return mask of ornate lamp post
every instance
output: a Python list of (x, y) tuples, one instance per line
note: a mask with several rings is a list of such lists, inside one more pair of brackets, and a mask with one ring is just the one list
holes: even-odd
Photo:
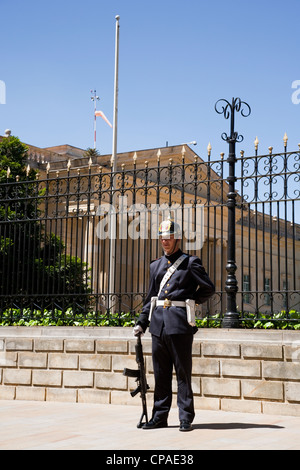
[(230, 119), (230, 137), (225, 132), (220, 137), (229, 144), (229, 152), (227, 160), (229, 167), (229, 175), (227, 179), (229, 190), (227, 196), (228, 218), (228, 233), (227, 256), (227, 264), (226, 266), (227, 276), (225, 284), (225, 289), (227, 297), (227, 309), (223, 319), (222, 328), (237, 328), (239, 325), (239, 315), (236, 306), (236, 294), (238, 290), (237, 280), (235, 274), (237, 267), (235, 257), (235, 216), (236, 200), (235, 183), (236, 179), (235, 172), (236, 155), (235, 150), (236, 142), (243, 142), (243, 136), (234, 131), (234, 124), (235, 112), (240, 112), (243, 117), (249, 116), (251, 112), (250, 106), (239, 98), (233, 98), (231, 103), (224, 99), (218, 100), (215, 105), (215, 109), (218, 114), (224, 114), (224, 119)]

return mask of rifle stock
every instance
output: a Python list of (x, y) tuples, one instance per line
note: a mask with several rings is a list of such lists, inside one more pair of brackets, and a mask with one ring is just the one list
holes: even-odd
[[(135, 397), (139, 392), (142, 400), (142, 414), (139, 422), (137, 425), (138, 428), (142, 428), (143, 424), (148, 423), (148, 419), (146, 399), (146, 395), (147, 391), (150, 387), (147, 383), (145, 372), (145, 366), (141, 339), (141, 335), (138, 335), (137, 340), (135, 347), (136, 357), (136, 361), (138, 366), (138, 370), (128, 369), (130, 368), (124, 368), (123, 375), (130, 377), (135, 377), (138, 385), (136, 389), (130, 392), (131, 396)], [(145, 423), (142, 421), (145, 416)]]

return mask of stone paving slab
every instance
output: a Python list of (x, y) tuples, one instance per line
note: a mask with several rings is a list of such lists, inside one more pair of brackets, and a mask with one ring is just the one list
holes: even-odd
[(165, 429), (149, 430), (137, 429), (136, 425), (140, 417), (140, 408), (135, 406), (45, 402), (17, 401), (0, 401), (0, 450), (124, 450), (128, 451), (141, 450), (156, 451), (171, 450), (175, 451), (186, 450), (300, 450), (300, 417), (280, 416), (261, 414), (251, 414), (216, 411), (196, 410), (193, 431), (185, 433), (179, 432), (178, 413), (176, 408), (172, 408), (169, 419), (169, 427)]

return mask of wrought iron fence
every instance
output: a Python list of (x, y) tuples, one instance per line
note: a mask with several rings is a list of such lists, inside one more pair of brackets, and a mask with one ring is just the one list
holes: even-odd
[[(170, 213), (182, 226), (184, 251), (199, 256), (216, 287), (216, 293), (209, 301), (198, 307), (198, 320), (202, 326), (217, 326), (224, 316), (223, 326), (238, 326), (254, 326), (256, 322), (280, 321), (299, 322), (300, 300), (299, 296), (300, 274), (300, 151), (287, 152), (287, 138), (282, 152), (275, 154), (270, 146), (268, 154), (259, 155), (257, 140), (254, 155), (246, 156), (242, 150), (237, 158), (233, 146), (240, 138), (231, 127), (231, 135), (223, 138), (231, 145), (228, 158), (223, 154), (217, 159), (212, 159), (209, 146), (206, 161), (182, 148), (180, 155), (161, 165), (161, 151), (151, 163), (138, 161), (135, 155), (130, 163), (122, 164), (114, 173), (109, 166), (100, 167), (90, 160), (89, 164), (76, 169), (69, 164), (58, 172), (48, 166), (33, 179), (24, 181), (12, 181), (8, 174), (7, 181), (0, 185), (0, 324), (10, 324), (17, 321), (42, 321), (46, 324), (81, 324), (102, 325), (109, 321), (121, 324), (137, 316), (148, 289), (150, 261), (162, 255), (158, 235), (158, 223)], [(236, 106), (239, 102), (232, 102), (232, 110)]]
[[(226, 294), (228, 233), (228, 164), (223, 154), (218, 160), (212, 160), (209, 148), (207, 162), (196, 156), (194, 160), (186, 162), (184, 148), (180, 159), (161, 166), (159, 151), (155, 167), (138, 163), (134, 158), (129, 168), (123, 166), (116, 172), (92, 164), (78, 169), (69, 167), (58, 173), (49, 169), (32, 181), (8, 181), (0, 186), (0, 273), (1, 277), (0, 310), (1, 321), (13, 321), (21, 317), (36, 320), (39, 315), (57, 323), (70, 324), (83, 319), (93, 324), (101, 324), (109, 316), (120, 322), (123, 315), (128, 313), (134, 317), (140, 309), (148, 287), (150, 261), (162, 255), (157, 234), (158, 221), (170, 214), (183, 225), (183, 249), (200, 257), (216, 287), (215, 296), (199, 308), (198, 317), (211, 319), (205, 325), (213, 324), (226, 312)], [(237, 310), (242, 320), (257, 321), (263, 313), (267, 320), (284, 311), (283, 318), (293, 317), (293, 311), (299, 311), (300, 254), (299, 195), (299, 152), (287, 152), (286, 144), (282, 153), (273, 153), (271, 147), (268, 154), (247, 156), (242, 151), (235, 163), (236, 175), (235, 238), (238, 289), (236, 297)]]

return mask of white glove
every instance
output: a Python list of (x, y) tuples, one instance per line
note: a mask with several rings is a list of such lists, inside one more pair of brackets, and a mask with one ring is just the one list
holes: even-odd
[(136, 325), (133, 329), (133, 335), (135, 336), (139, 336), (139, 335), (143, 336), (144, 334), (142, 327), (140, 325)]

